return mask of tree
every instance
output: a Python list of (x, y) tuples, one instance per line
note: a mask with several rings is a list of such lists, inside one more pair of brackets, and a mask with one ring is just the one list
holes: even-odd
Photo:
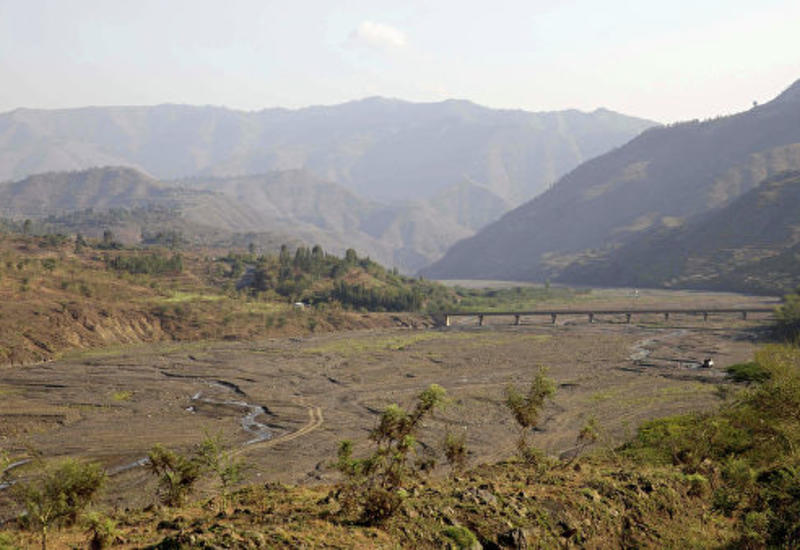
[(47, 536), (50, 529), (55, 526), (74, 524), (80, 512), (88, 505), (105, 482), (106, 478), (105, 472), (95, 463), (82, 463), (72, 459), (68, 459), (52, 467), (41, 465), (39, 473), (32, 480), (14, 485), (13, 493), (17, 501), (25, 507), (26, 514), (24, 520), (30, 527), (39, 531), (41, 538), (41, 549), (47, 550)]
[(28, 236), (31, 232), (32, 225), (32, 221), (29, 219), (25, 219), (23, 223), (23, 233)]
[(162, 503), (168, 506), (179, 506), (183, 504), (185, 498), (201, 475), (202, 471), (200, 460), (190, 458), (165, 448), (157, 443), (148, 454), (150, 472), (159, 478), (157, 496)]
[(511, 384), (506, 389), (506, 405), (512, 413), (520, 428), (520, 433), (517, 445), (521, 456), (526, 462), (533, 463), (537, 461), (540, 454), (536, 449), (528, 444), (527, 433), (537, 427), (541, 410), (546, 400), (552, 398), (556, 390), (554, 381), (546, 376), (545, 368), (540, 368), (530, 385), (525, 395)]
[(87, 244), (84, 237), (81, 233), (77, 233), (75, 239), (75, 247), (74, 252), (77, 254), (81, 253)]
[(226, 511), (231, 487), (241, 481), (244, 462), (236, 458), (229, 452), (224, 450), (221, 434), (215, 436), (206, 435), (197, 452), (200, 464), (216, 476), (220, 484), (220, 512)]
[(371, 432), (369, 438), (375, 444), (375, 450), (365, 458), (353, 459), (353, 443), (347, 440), (340, 442), (336, 467), (344, 476), (344, 482), (338, 487), (338, 499), (345, 512), (360, 511), (360, 520), (366, 524), (376, 524), (388, 518), (399, 508), (406, 493), (405, 487), (418, 473), (427, 469), (425, 464), (411, 462), (411, 457), (416, 454), (418, 433), (424, 419), (446, 403), (446, 391), (440, 386), (433, 384), (418, 395), (415, 407), (410, 413), (396, 404), (389, 405), (381, 414), (378, 424)]

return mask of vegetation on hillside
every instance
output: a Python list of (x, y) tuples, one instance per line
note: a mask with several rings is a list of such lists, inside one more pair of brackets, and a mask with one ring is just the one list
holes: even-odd
[(312, 248), (298, 247), (292, 255), (287, 246), (283, 246), (278, 256), (229, 255), (223, 260), (231, 266), (231, 275), (240, 274), (246, 265), (253, 272), (246, 285), (255, 295), (275, 299), (288, 299), (293, 302), (304, 302), (312, 305), (336, 303), (348, 308), (371, 311), (418, 311), (436, 302), (441, 303), (452, 298), (447, 289), (439, 284), (401, 275), (395, 270), (388, 270), (368, 258), (359, 258), (354, 249), (348, 249), (343, 259), (327, 253), (318, 245)]
[[(383, 410), (370, 437), (375, 449), (364, 458), (353, 458), (351, 443), (343, 443), (335, 466), (344, 476), (338, 486), (302, 487), (271, 483), (239, 487), (228, 496), (230, 505), (220, 510), (208, 500), (171, 502), (172, 508), (109, 512), (116, 539), (131, 547), (188, 548), (215, 546), (246, 548), (322, 546), (337, 548), (391, 546), (426, 548), (520, 548), (583, 547), (606, 548), (793, 548), (800, 544), (800, 375), (800, 349), (787, 345), (770, 345), (758, 352), (754, 362), (770, 375), (735, 391), (718, 411), (665, 418), (644, 423), (633, 439), (618, 449), (603, 449), (575, 460), (506, 461), (491, 465), (476, 465), (443, 479), (416, 475), (421, 465), (432, 459), (425, 453), (415, 456), (414, 450), (423, 448), (415, 437), (419, 423), (443, 401), (444, 389), (434, 387), (422, 393), (412, 411), (393, 405)], [(552, 385), (539, 374), (525, 397), (518, 393), (509, 394), (509, 408), (522, 426), (532, 426)], [(80, 544), (87, 534), (67, 525), (57, 538), (65, 544)], [(6, 530), (6, 545), (12, 548), (32, 540), (29, 535), (12, 527)], [(180, 462), (162, 449), (154, 462)], [(217, 455), (203, 452), (181, 458), (199, 465), (199, 457)]]
[(800, 268), (797, 260), (799, 251), (795, 228), (800, 212), (800, 171), (779, 172), (762, 182), (755, 188), (743, 194), (724, 207), (673, 226), (658, 226), (614, 250), (598, 251), (580, 256), (562, 272), (560, 279), (573, 282), (589, 282), (600, 285), (710, 289), (773, 295), (793, 291), (800, 276)]
[[(352, 251), (342, 259), (323, 252), (318, 246), (310, 250), (302, 247), (292, 254), (286, 246), (280, 255), (256, 255), (254, 251), (178, 250), (161, 247), (125, 247), (109, 229), (98, 239), (58, 234), (28, 235), (22, 233), (0, 229), (0, 364), (17, 364), (51, 359), (66, 351), (105, 345), (166, 340), (237, 339), (269, 334), (303, 334), (337, 328), (429, 323), (425, 317), (394, 320), (388, 317), (351, 315), (348, 310), (363, 312), (422, 312), (435, 302), (449, 299), (451, 292), (441, 285), (399, 275), (367, 259), (357, 257)], [(293, 302), (304, 302), (305, 307), (295, 307)]]

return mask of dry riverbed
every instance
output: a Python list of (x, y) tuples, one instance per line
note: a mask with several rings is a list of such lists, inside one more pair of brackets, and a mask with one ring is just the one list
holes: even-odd
[[(731, 315), (711, 319), (675, 317), (666, 322), (657, 315), (626, 324), (620, 319), (604, 319), (590, 325), (583, 318), (565, 319), (554, 326), (540, 319), (515, 327), (500, 318), (481, 328), (469, 325), (444, 329), (383, 329), (254, 342), (223, 342), (143, 346), (86, 354), (55, 362), (0, 370), (0, 447), (22, 460), (34, 449), (47, 457), (72, 456), (101, 460), (112, 475), (112, 491), (106, 492), (122, 506), (145, 504), (152, 500), (151, 481), (139, 464), (154, 443), (187, 450), (207, 433), (222, 433), (228, 444), (249, 463), (248, 475), (252, 480), (307, 483), (334, 479), (328, 465), (334, 459), (338, 440), (353, 439), (361, 449), (380, 410), (392, 402), (411, 405), (414, 395), (432, 383), (443, 385), (452, 399), (450, 406), (430, 422), (422, 439), (437, 446), (447, 430), (465, 432), (473, 463), (511, 457), (517, 432), (512, 418), (503, 405), (503, 389), (510, 383), (525, 385), (542, 365), (559, 386), (554, 401), (548, 405), (535, 443), (554, 455), (573, 450), (578, 429), (593, 414), (603, 430), (602, 444), (611, 445), (631, 434), (643, 419), (717, 406), (725, 366), (750, 359), (764, 333), (766, 320), (756, 315), (746, 321)], [(716, 366), (710, 370), (697, 367), (705, 357), (713, 357)]]

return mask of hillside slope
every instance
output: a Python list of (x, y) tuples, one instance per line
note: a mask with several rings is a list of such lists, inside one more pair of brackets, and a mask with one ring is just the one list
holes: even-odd
[(571, 265), (562, 274), (561, 280), (576, 282), (591, 282), (602, 285), (664, 286), (775, 293), (784, 293), (795, 289), (800, 279), (800, 171), (780, 173), (738, 198), (730, 204), (677, 229), (657, 231), (646, 235), (601, 258)]
[(540, 196), (511, 212), (473, 237), (455, 245), (443, 259), (420, 272), (425, 276), (440, 278), (495, 278), (525, 280), (539, 280), (555, 276), (574, 260), (603, 253), (648, 230), (679, 225), (692, 216), (723, 206), (775, 173), (800, 168), (800, 85), (799, 81), (773, 101), (737, 115), (701, 122), (694, 121), (668, 127), (650, 129), (624, 146), (581, 165)]

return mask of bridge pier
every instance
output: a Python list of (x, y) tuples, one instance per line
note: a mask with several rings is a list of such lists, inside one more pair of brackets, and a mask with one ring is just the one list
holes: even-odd
[(447, 327), (451, 326), (451, 319), (449, 315), (445, 315), (445, 327)]
[(483, 314), (479, 314), (478, 317), (478, 326), (483, 326), (484, 322), (484, 316)]
[(551, 313), (551, 322), (552, 324), (556, 324), (557, 314), (553, 313)]
[(705, 323), (708, 319), (708, 313), (709, 312), (705, 311), (703, 313), (703, 320)]
[(741, 314), (743, 320), (747, 320), (747, 311), (742, 311)]
[(664, 312), (664, 320), (667, 321), (669, 320), (669, 317), (670, 313), (668, 312)]
[(514, 325), (517, 326), (521, 325), (520, 324), (520, 315), (515, 315)]
[(626, 316), (626, 323), (630, 325), (632, 314), (629, 312), (625, 314)]

